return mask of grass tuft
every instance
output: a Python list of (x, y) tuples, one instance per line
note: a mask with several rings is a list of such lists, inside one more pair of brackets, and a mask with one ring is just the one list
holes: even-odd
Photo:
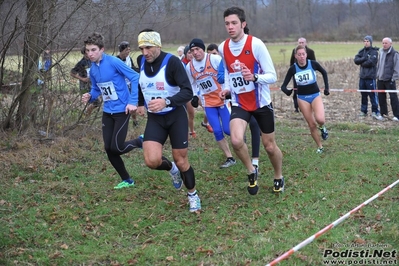
[[(279, 196), (272, 193), (272, 168), (263, 149), (261, 150), (259, 192), (255, 197), (248, 194), (246, 172), (241, 162), (231, 168), (218, 169), (224, 159), (211, 134), (202, 128), (197, 128), (197, 138), (190, 141), (189, 159), (196, 173), (197, 185), (203, 208), (202, 213), (188, 213), (186, 190), (177, 191), (173, 188), (168, 173), (148, 169), (143, 163), (141, 150), (135, 150), (123, 157), (137, 184), (131, 189), (113, 190), (119, 179), (102, 149), (101, 133), (95, 129), (79, 136), (61, 137), (45, 143), (26, 137), (8, 139), (2, 148), (1, 159), (3, 188), (0, 193), (0, 264), (7, 265), (264, 265), (331, 223), (398, 179), (397, 162), (398, 127), (377, 127), (372, 124), (329, 122), (330, 138), (324, 142), (325, 153), (319, 155), (303, 120), (284, 117), (276, 120), (277, 141), (284, 155), (284, 173), (287, 191)], [(394, 187), (342, 223), (293, 255), (281, 265), (322, 265), (324, 250), (332, 248), (336, 251), (344, 251), (346, 246), (357, 243), (386, 245), (388, 250), (399, 246), (398, 213), (398, 188)], [(129, 132), (130, 138), (142, 133), (145, 122), (141, 121), (140, 126)], [(200, 125), (202, 113), (198, 111), (195, 124)], [(170, 148), (168, 143), (165, 147), (165, 155), (170, 157)]]

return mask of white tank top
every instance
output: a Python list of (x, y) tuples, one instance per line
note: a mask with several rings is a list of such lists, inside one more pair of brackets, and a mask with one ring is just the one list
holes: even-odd
[[(166, 66), (169, 60), (172, 55), (168, 53), (163, 60), (160, 69), (154, 77), (150, 77), (146, 76), (144, 69), (145, 59), (143, 56), (141, 63), (139, 83), (145, 100), (145, 105), (148, 111), (150, 112), (147, 107), (148, 102), (153, 99), (159, 99), (163, 98), (170, 97), (176, 94), (180, 91), (180, 87), (176, 86), (172, 86), (167, 83), (166, 76)], [(166, 107), (156, 114), (165, 114), (175, 109), (175, 107)]]

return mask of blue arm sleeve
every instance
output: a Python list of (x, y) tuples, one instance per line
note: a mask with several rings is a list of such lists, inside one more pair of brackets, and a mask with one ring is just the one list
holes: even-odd
[(135, 71), (133, 69), (133, 73), (134, 72), (132, 76), (128, 77), (131, 83), (131, 91), (129, 100), (129, 104), (131, 104), (137, 106), (138, 106), (138, 88), (139, 74)]
[(98, 98), (99, 95), (101, 94), (100, 89), (99, 89), (95, 80), (92, 76), (90, 72), (91, 85), (91, 89), (90, 93), (91, 97), (89, 101), (89, 103), (91, 103)]
[(217, 80), (219, 84), (224, 84), (224, 73), (225, 69), (224, 68), (223, 61), (221, 61), (218, 67), (218, 69)]

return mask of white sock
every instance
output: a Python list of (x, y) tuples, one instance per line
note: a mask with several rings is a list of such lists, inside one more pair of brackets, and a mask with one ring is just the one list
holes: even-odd
[(252, 159), (252, 164), (258, 166), (259, 164), (259, 159)]
[(175, 172), (179, 171), (179, 170), (175, 163), (173, 161), (172, 163), (172, 167), (170, 171), (170, 172), (175, 173)]
[(188, 192), (188, 195), (191, 196), (195, 196), (197, 193), (196, 189), (194, 192)]

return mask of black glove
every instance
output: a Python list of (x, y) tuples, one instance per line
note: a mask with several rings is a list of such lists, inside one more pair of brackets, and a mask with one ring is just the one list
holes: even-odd
[(324, 89), (324, 95), (326, 95), (326, 96), (330, 94), (329, 89)]
[(293, 90), (289, 90), (285, 87), (286, 88), (281, 88), (281, 92), (282, 91), (288, 96), (290, 96), (292, 94)]
[(199, 102), (199, 100), (198, 96), (193, 96), (193, 97), (191, 101), (191, 105), (195, 108), (197, 108), (199, 104), (198, 100)]

